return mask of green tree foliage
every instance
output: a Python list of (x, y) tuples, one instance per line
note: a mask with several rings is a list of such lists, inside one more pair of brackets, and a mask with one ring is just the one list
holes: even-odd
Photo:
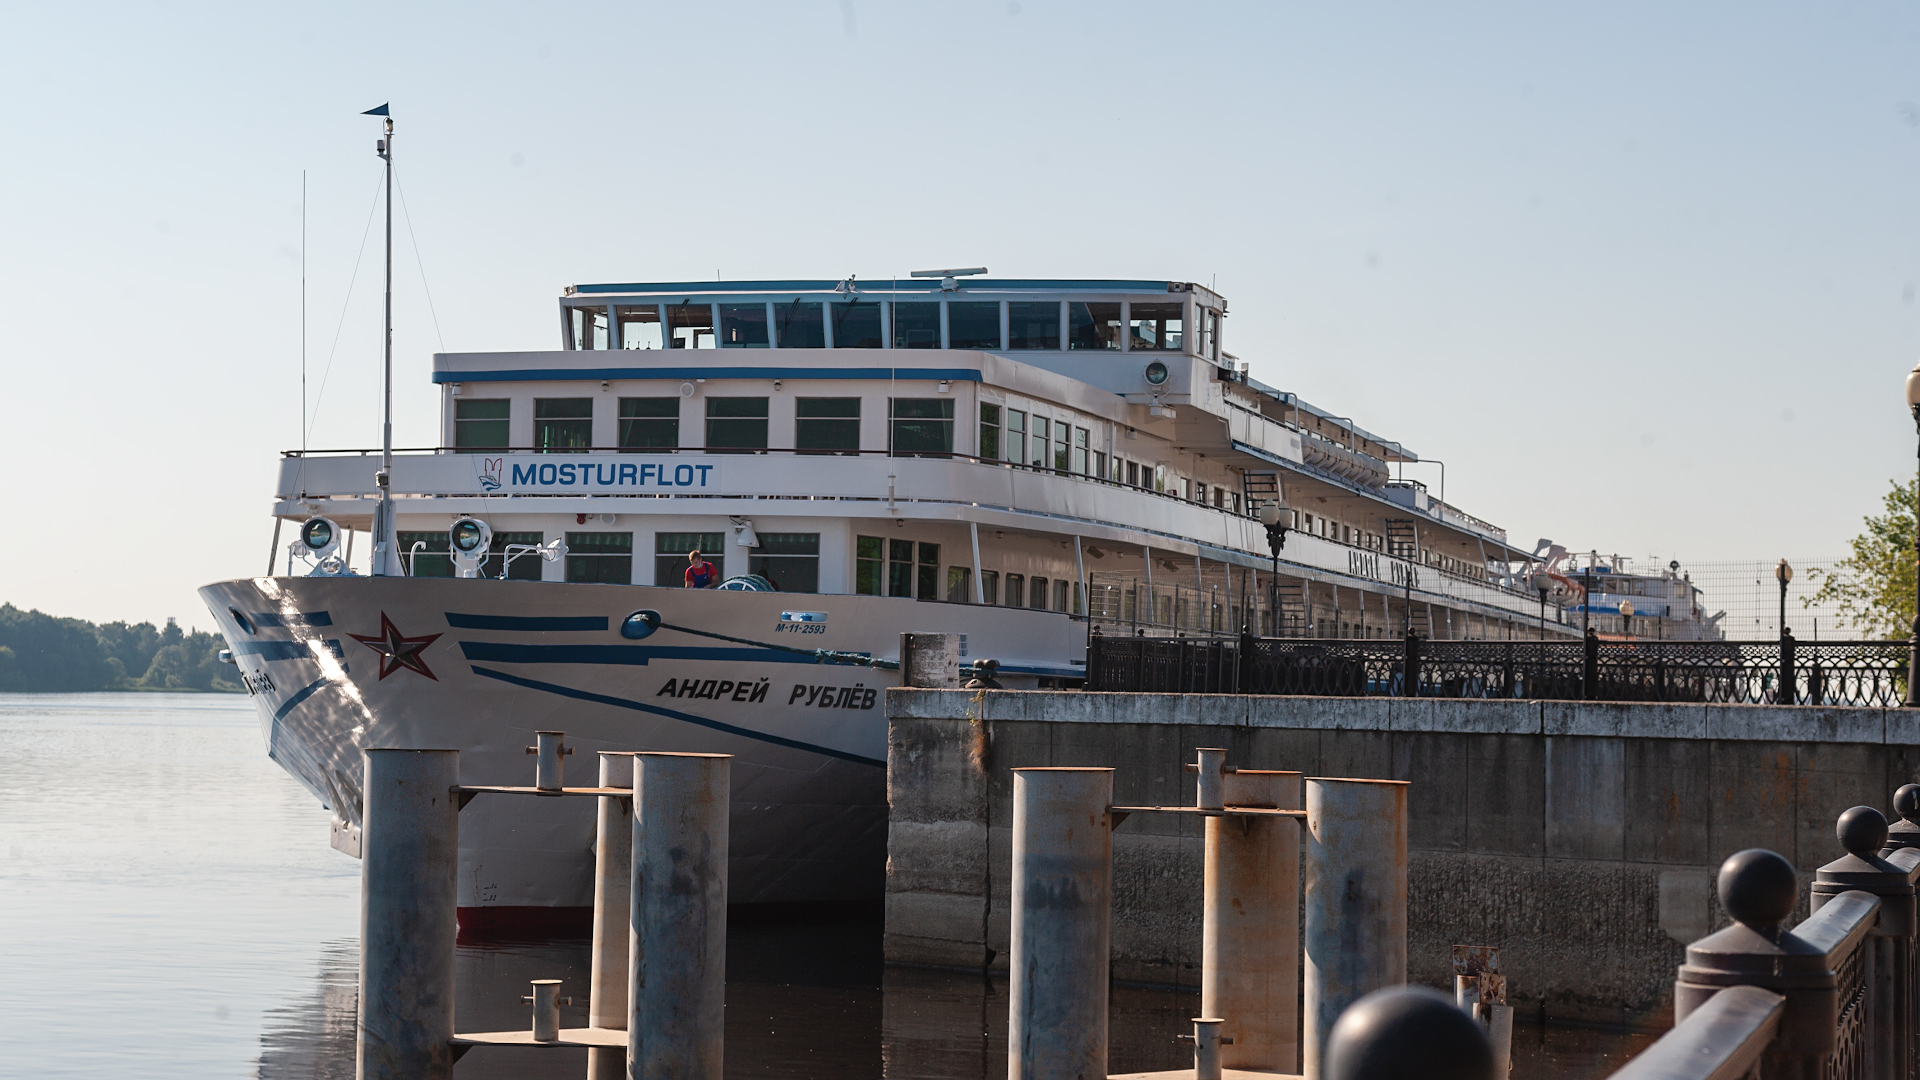
[(240, 689), (216, 657), (223, 643), (217, 635), (205, 632), (183, 632), (174, 622), (161, 629), (150, 623), (131, 624), (116, 622), (97, 627), (80, 619), (61, 618), (0, 604), (0, 692), (54, 692), (120, 689), (233, 690)]
[(1811, 571), (1820, 588), (1807, 603), (1832, 603), (1863, 637), (1905, 640), (1910, 636), (1916, 594), (1915, 509), (1920, 493), (1920, 481), (1892, 482), (1883, 502), (1884, 515), (1864, 517), (1865, 530), (1850, 541), (1851, 555), (1835, 564), (1831, 572)]

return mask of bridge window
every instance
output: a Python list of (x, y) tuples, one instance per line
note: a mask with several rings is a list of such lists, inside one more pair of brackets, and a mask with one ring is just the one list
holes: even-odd
[(506, 399), (456, 399), (455, 404), (455, 447), (462, 452), (475, 452), (488, 449), (503, 449), (509, 446), (509, 426), (510, 402)]
[(934, 454), (951, 454), (953, 446), (954, 401), (949, 397), (932, 399), (891, 399), (891, 427), (890, 450), (897, 455)]
[(768, 449), (767, 397), (717, 397), (707, 399), (706, 447), (722, 452)]
[(859, 595), (882, 595), (882, 586), (885, 574), (884, 543), (880, 537), (856, 536), (855, 593)]
[(949, 347), (953, 349), (998, 350), (1002, 348), (1001, 337), (1000, 305), (999, 301), (953, 301), (948, 304)]
[(796, 400), (796, 448), (803, 451), (832, 451), (857, 453), (860, 448), (860, 398), (801, 398)]
[(1054, 440), (1053, 462), (1052, 467), (1059, 472), (1069, 472), (1072, 461), (1070, 451), (1071, 425), (1057, 420), (1053, 422)]
[(1028, 419), (1027, 412), (1009, 409), (1006, 415), (1006, 431), (1005, 460), (1026, 465), (1026, 428)]
[(640, 306), (618, 306), (615, 310), (618, 327), (618, 338), (621, 349), (659, 349), (664, 347), (658, 305), (649, 304)]
[(817, 349), (826, 347), (822, 307), (819, 302), (804, 302), (797, 299), (791, 302), (775, 305), (778, 348), (808, 348)]
[(1061, 336), (1060, 303), (1052, 302), (1009, 302), (1009, 349), (1059, 350)]
[(654, 397), (650, 398), (623, 398), (619, 400), (619, 447), (624, 450), (636, 451), (666, 452), (677, 448), (679, 443), (679, 413), (680, 399), (676, 397)]
[(850, 302), (830, 305), (833, 317), (833, 339), (835, 348), (879, 349), (884, 347), (880, 307), (876, 302), (855, 300)]
[(749, 557), (749, 572), (767, 579), (781, 592), (798, 593), (818, 593), (819, 533), (759, 533), (760, 544)]
[(541, 452), (561, 452), (590, 449), (593, 445), (592, 432), (592, 398), (571, 398), (567, 399), (536, 399), (533, 436), (534, 449)]
[(565, 539), (569, 552), (566, 558), (566, 581), (576, 583), (603, 583), (632, 584), (632, 532), (569, 532)]
[(980, 415), (979, 433), (976, 455), (983, 459), (996, 460), (1000, 457), (1001, 406), (982, 402), (979, 407)]
[(936, 349), (941, 348), (940, 306), (937, 302), (892, 303), (893, 347), (897, 349)]
[(913, 594), (914, 546), (912, 541), (891, 539), (888, 541), (887, 596), (911, 598)]
[(1129, 310), (1131, 332), (1129, 348), (1135, 350), (1165, 350), (1176, 351), (1182, 348), (1183, 305), (1176, 303), (1132, 303)]
[(1015, 573), (1006, 573), (1005, 578), (1005, 605), (1012, 607), (1025, 607), (1025, 596), (1026, 580), (1024, 575)]
[[(410, 577), (454, 577), (455, 569), (448, 554), (448, 533), (444, 530), (430, 532), (397, 532), (398, 546)], [(507, 545), (540, 545), (544, 540), (544, 534), (537, 532), (501, 532), (493, 534), (491, 550), (479, 569), (483, 577), (498, 579), (505, 568), (508, 580), (540, 580), (542, 560), (535, 554), (519, 554), (510, 565), (506, 564)], [(416, 543), (425, 544), (416, 554), (413, 549)]]
[(767, 307), (765, 303), (747, 304), (720, 304), (721, 328), (720, 339), (723, 348), (764, 348), (769, 346)]
[(657, 533), (655, 539), (654, 585), (664, 587), (684, 587), (686, 572), (690, 565), (690, 552), (698, 551), (715, 566), (716, 573), (723, 573), (723, 533), (684, 532), (680, 533)]
[(1100, 451), (1093, 451), (1090, 475), (1100, 479), (1108, 479), (1108, 472), (1107, 455)]
[(608, 349), (607, 332), (607, 313), (605, 308), (570, 307), (574, 348), (578, 350)]
[(1069, 348), (1075, 350), (1119, 350), (1121, 346), (1123, 321), (1120, 303), (1069, 303)]
[(918, 544), (917, 582), (917, 598), (923, 600), (938, 600), (940, 551), (940, 545), (922, 542)]
[(1216, 311), (1209, 309), (1205, 311), (1201, 353), (1207, 359), (1217, 361), (1219, 357), (1219, 315)]
[(1089, 446), (1090, 432), (1084, 428), (1074, 428), (1074, 442), (1072, 450), (1072, 471), (1077, 474), (1086, 475), (1089, 471)]
[(714, 332), (712, 305), (687, 303), (667, 306), (669, 338), (669, 347), (677, 349), (707, 349), (716, 347)]
[(1031, 455), (1031, 464), (1038, 468), (1046, 468), (1049, 453), (1050, 433), (1050, 420), (1036, 414), (1031, 417), (1032, 432)]

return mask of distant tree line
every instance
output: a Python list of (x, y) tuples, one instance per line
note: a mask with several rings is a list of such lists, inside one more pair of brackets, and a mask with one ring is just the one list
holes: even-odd
[(119, 621), (97, 626), (81, 619), (59, 617), (0, 603), (0, 691), (39, 692), (118, 690), (241, 690), (231, 669), (219, 663), (218, 652), (225, 645), (218, 634), (198, 631), (185, 632), (171, 619), (162, 629), (149, 622), (134, 624)]

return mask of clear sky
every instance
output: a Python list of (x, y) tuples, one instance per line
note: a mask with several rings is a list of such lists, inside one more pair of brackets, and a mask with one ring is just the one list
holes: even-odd
[(1836, 554), (1915, 455), (1900, 384), (1920, 352), (1920, 11), (1891, 3), (1682, 5), (923, 3), (840, 0), (784, 4), (11, 5), (0, 32), (0, 455), (12, 488), (0, 532), (0, 600), (83, 617), (209, 621), (192, 589), (266, 567), (276, 452), (301, 443), (301, 171), (308, 187), (306, 345), (313, 447), (379, 444), (379, 224), (348, 296), (379, 179), (370, 107), (391, 100), (407, 215), (396, 228), (397, 444), (434, 442), (433, 351), (557, 348), (556, 295), (570, 282), (728, 277), (881, 277), (922, 267), (987, 265), (996, 275), (1161, 278), (1211, 283), (1232, 302), (1226, 344), (1267, 381), (1446, 463), (1448, 499), (1521, 540), (1695, 560)]

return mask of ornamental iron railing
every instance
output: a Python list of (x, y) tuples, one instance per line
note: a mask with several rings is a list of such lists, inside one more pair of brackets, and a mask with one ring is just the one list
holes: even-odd
[(1103, 691), (1338, 696), (1378, 696), (1873, 706), (1898, 706), (1905, 698), (1909, 645), (1900, 641), (1802, 642), (1789, 637), (1770, 642), (1670, 641), (1487, 641), (1431, 640), (1414, 635), (1390, 639), (1320, 639), (1241, 636), (1150, 637), (1107, 634), (1096, 624), (1088, 639), (1086, 689)]

